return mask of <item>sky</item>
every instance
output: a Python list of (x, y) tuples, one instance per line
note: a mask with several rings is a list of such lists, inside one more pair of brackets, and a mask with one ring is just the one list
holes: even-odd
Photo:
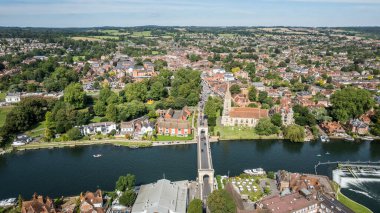
[(123, 27), (149, 25), (174, 26), (296, 26), (319, 27), (370, 26), (380, 26), (380, 0), (0, 0), (0, 26), (39, 27), (87, 27), (118, 26)]

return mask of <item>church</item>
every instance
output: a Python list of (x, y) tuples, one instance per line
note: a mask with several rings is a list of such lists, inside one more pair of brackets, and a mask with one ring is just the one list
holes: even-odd
[(231, 103), (232, 99), (230, 91), (228, 87), (225, 95), (223, 113), (221, 122), (222, 126), (240, 126), (255, 127), (260, 119), (269, 117), (269, 111), (265, 109), (256, 108), (244, 107), (231, 107)]

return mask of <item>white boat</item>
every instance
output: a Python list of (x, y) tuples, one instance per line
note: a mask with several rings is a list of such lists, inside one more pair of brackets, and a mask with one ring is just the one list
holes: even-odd
[(320, 157), (321, 157), (321, 154), (318, 154), (315, 156)]
[(369, 136), (365, 136), (361, 138), (363, 139), (362, 140), (368, 141), (372, 141), (375, 139)]
[(244, 170), (244, 173), (251, 175), (264, 175), (266, 174), (265, 170), (264, 170), (261, 168), (258, 168), (254, 169), (248, 169)]
[(22, 146), (26, 144), (24, 142), (16, 141), (11, 144), (14, 146)]
[(326, 135), (322, 135), (321, 137), (320, 135), (320, 140), (323, 142), (329, 142), (330, 140), (328, 136)]
[(349, 136), (347, 137), (345, 137), (344, 140), (349, 141), (355, 141), (355, 139), (353, 137)]
[(330, 153), (328, 152), (325, 153), (326, 155), (330, 155)]
[(98, 158), (102, 156), (102, 154), (94, 154), (93, 156), (94, 158)]

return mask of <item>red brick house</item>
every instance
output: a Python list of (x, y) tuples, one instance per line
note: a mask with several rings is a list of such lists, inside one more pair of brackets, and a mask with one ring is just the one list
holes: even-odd
[(171, 109), (165, 110), (157, 110), (157, 115), (158, 113), (159, 117), (156, 124), (157, 134), (160, 135), (181, 136), (185, 137), (192, 134), (192, 130), (190, 122), (186, 119), (191, 115), (191, 111), (186, 107), (185, 107), (181, 110), (175, 110)]

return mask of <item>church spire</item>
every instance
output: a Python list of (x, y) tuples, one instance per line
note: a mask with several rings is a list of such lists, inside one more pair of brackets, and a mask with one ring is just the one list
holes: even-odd
[(228, 81), (227, 85), (226, 94), (225, 92), (224, 102), (223, 115), (228, 116), (231, 108), (231, 99), (232, 101), (230, 90), (230, 85)]

